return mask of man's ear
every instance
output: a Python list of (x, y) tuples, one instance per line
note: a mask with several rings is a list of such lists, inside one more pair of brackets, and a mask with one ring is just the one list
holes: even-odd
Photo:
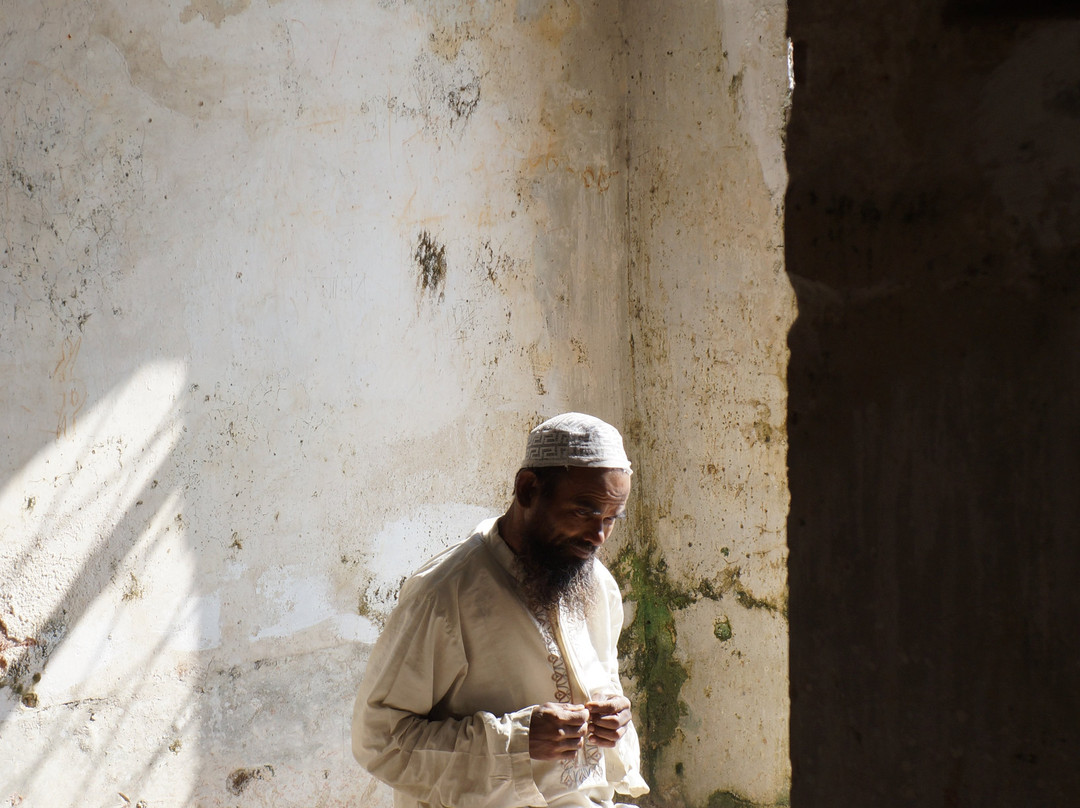
[(540, 494), (540, 482), (535, 473), (527, 469), (520, 469), (515, 477), (514, 494), (519, 505), (523, 508), (531, 508)]

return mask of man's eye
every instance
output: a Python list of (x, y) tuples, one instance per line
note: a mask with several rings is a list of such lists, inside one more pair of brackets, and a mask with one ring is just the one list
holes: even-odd
[(583, 519), (590, 518), (596, 515), (595, 512), (589, 509), (580, 508), (575, 511), (575, 515), (579, 518)]

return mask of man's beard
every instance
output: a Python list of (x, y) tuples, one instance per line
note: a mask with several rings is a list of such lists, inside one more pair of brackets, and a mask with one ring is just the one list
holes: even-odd
[(563, 553), (536, 535), (526, 533), (523, 552), (517, 556), (516, 561), (525, 597), (530, 607), (547, 612), (555, 609), (561, 601), (573, 613), (584, 614), (592, 601), (595, 581), (593, 557), (582, 559)]

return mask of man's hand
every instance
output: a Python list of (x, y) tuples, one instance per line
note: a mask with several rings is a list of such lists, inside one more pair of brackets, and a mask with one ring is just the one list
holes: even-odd
[(537, 760), (546, 760), (573, 759), (582, 745), (590, 726), (590, 713), (585, 705), (548, 702), (534, 707), (530, 721), (529, 738), (529, 747), (530, 757)]
[(625, 728), (631, 719), (631, 703), (627, 697), (620, 695), (600, 696), (584, 705), (589, 712), (588, 737), (591, 742), (601, 747), (613, 747), (625, 732)]

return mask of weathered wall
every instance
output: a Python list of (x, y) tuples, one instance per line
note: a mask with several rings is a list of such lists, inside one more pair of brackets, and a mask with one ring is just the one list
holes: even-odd
[(796, 44), (797, 81), (788, 141), (787, 265), (798, 294), (799, 318), (790, 336), (790, 547), (793, 806), (1066, 806), (1077, 802), (1080, 729), (1076, 682), (1080, 501), (1080, 252), (1080, 21), (1058, 17), (1062, 3), (937, 2), (852, 4), (813, 0), (792, 4), (790, 32)]
[[(348, 750), (347, 716), (367, 650), (405, 572), (505, 503), (526, 427), (571, 405), (628, 425), (638, 468), (639, 517), (610, 555), (638, 606), (627, 649), (662, 806), (777, 797), (785, 778), (783, 511), (783, 333), (792, 308), (779, 260), (783, 87), (782, 6), (673, 7), (659, 17), (609, 2), (217, 2), (0, 4), (2, 295), (0, 299), (0, 529), (0, 800), (27, 805), (388, 805), (388, 792), (355, 767)], [(660, 653), (659, 680), (641, 681), (643, 637)], [(667, 560), (666, 575), (640, 577), (651, 552)]]
[(3, 531), (0, 601), (4, 651), (0, 800), (22, 796), (28, 805), (115, 805), (118, 791), (145, 805), (384, 804), (348, 755), (346, 721), (363, 659), (403, 574), (504, 503), (526, 427), (570, 403), (620, 421), (622, 364), (627, 340), (624, 255), (625, 181), (612, 9), (602, 4), (475, 7), (469, 3), (71, 3), (5, 4), (2, 19), (3, 310), (2, 315)]
[(786, 334), (794, 316), (793, 295), (782, 265), (782, 206), (786, 180), (781, 137), (789, 91), (783, 2), (628, 4), (628, 127), (630, 279), (634, 407), (633, 441), (638, 462), (638, 534), (620, 548), (618, 570), (629, 581), (639, 611), (624, 644), (650, 732), (645, 742), (645, 765), (660, 805), (772, 804), (786, 801), (788, 777), (786, 576)]

